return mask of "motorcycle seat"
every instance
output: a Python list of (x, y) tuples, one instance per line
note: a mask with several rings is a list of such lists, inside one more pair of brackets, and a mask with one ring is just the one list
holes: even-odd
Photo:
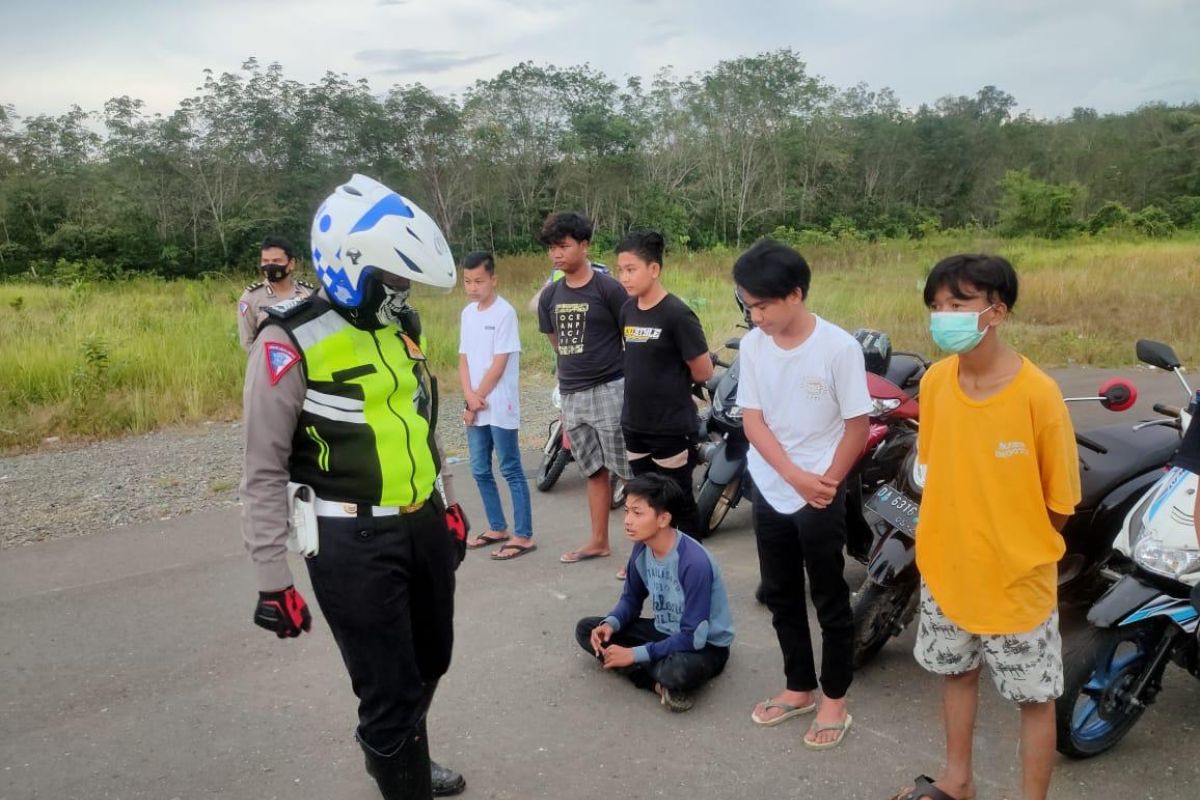
[(915, 358), (898, 354), (894, 354), (885, 373), (884, 377), (896, 386), (902, 389), (908, 390), (912, 384), (924, 371), (924, 365)]
[(1180, 441), (1178, 433), (1171, 427), (1153, 426), (1137, 431), (1132, 430), (1132, 423), (1122, 423), (1080, 432), (1079, 437), (1103, 448), (1106, 452), (1100, 453), (1082, 444), (1078, 446), (1082, 495), (1080, 508), (1089, 509), (1095, 508), (1109, 492), (1132, 477), (1164, 467), (1178, 448)]

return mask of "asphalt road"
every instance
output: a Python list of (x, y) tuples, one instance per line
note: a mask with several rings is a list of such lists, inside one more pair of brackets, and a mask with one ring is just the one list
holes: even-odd
[[(284, 643), (250, 624), (255, 589), (241, 545), (236, 511), (220, 511), (10, 550), (0, 557), (0, 799), (205, 798), (364, 800), (377, 797), (353, 739), (354, 701), (340, 659), (318, 611), (313, 633)], [(572, 631), (578, 617), (607, 612), (616, 598), (618, 557), (564, 567), (557, 555), (582, 541), (586, 527), (583, 481), (571, 468), (551, 494), (534, 494), (538, 552), (504, 565), (472, 552), (459, 572), (455, 661), (434, 702), (430, 728), (435, 758), (466, 773), (469, 798), (685, 798), (784, 797), (885, 798), (916, 773), (937, 771), (942, 758), (938, 683), (911, 660), (911, 630), (857, 677), (850, 694), (855, 723), (842, 748), (811, 754), (800, 745), (804, 722), (759, 730), (748, 720), (753, 704), (782, 686), (781, 661), (767, 613), (753, 602), (757, 567), (748, 509), (736, 509), (709, 543), (726, 575), (738, 633), (727, 671), (710, 685), (689, 714), (672, 715), (619, 677), (605, 674), (574, 645)], [(1095, 797), (1194, 798), (1200, 781), (1200, 683), (1171, 667), (1161, 698), (1114, 753), (1086, 762), (1059, 761), (1052, 796), (1063, 800)], [(1017, 715), (985, 681), (976, 744), (979, 798), (1017, 797)], [(1154, 398), (1177, 404), (1183, 393), (1164, 375), (1138, 375), (1144, 400), (1120, 419), (1098, 409), (1076, 409), (1080, 426), (1145, 417)], [(459, 464), (459, 490), (473, 519), (484, 519), (464, 464)], [(1101, 375), (1075, 371), (1063, 377), (1067, 395), (1094, 387)], [(628, 554), (616, 513), (610, 527), (616, 555)], [(311, 598), (303, 565), (296, 564), (297, 585)], [(849, 580), (861, 580), (861, 567), (848, 567)]]

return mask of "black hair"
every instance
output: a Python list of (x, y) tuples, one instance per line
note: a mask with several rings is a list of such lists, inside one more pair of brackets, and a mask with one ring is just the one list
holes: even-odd
[(489, 275), (495, 275), (495, 264), (493, 254), (487, 251), (474, 251), (465, 256), (462, 267), (464, 271), (477, 268), (483, 266)]
[(280, 248), (284, 253), (290, 262), (294, 257), (294, 253), (292, 245), (287, 239), (279, 236), (269, 235), (264, 238), (260, 250), (265, 250), (271, 248)]
[(579, 242), (590, 242), (593, 232), (592, 222), (585, 216), (576, 212), (560, 212), (547, 217), (542, 227), (538, 238), (540, 243), (546, 246), (556, 245), (569, 237)]
[(628, 252), (633, 254), (646, 263), (656, 263), (663, 266), (663, 257), (665, 246), (664, 238), (660, 232), (649, 230), (642, 231), (631, 231), (619, 242), (614, 251), (618, 254)]
[(985, 293), (989, 303), (1001, 302), (1011, 311), (1018, 298), (1018, 277), (1011, 263), (1002, 257), (983, 254), (958, 254), (939, 261), (928, 275), (924, 289), (923, 298), (926, 306), (931, 306), (938, 289), (947, 288), (954, 297), (963, 300), (968, 299), (964, 286), (972, 286)]
[(648, 473), (633, 478), (625, 484), (626, 497), (640, 497), (657, 513), (667, 512), (671, 514), (673, 519), (677, 517), (677, 509), (683, 497), (681, 488), (672, 480), (660, 474), (654, 473)]
[(743, 288), (756, 297), (767, 299), (783, 299), (798, 289), (803, 300), (807, 298), (811, 281), (811, 269), (803, 257), (794, 249), (768, 238), (758, 241), (738, 258), (733, 267), (733, 278), (736, 285)]

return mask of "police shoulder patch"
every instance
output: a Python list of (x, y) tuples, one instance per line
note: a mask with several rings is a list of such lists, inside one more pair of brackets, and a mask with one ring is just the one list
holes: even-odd
[(311, 297), (301, 297), (299, 298), (293, 298), (267, 307), (265, 310), (268, 316), (277, 319), (287, 319), (311, 304)]
[(271, 385), (275, 385), (287, 372), (301, 360), (300, 354), (292, 347), (285, 343), (274, 341), (267, 341), (264, 346), (264, 352), (267, 370)]
[(238, 305), (240, 315), (244, 317), (249, 309), (249, 304), (244, 301), (240, 301)]
[(252, 292), (256, 290), (265, 286), (265, 282), (259, 281), (260, 282), (253, 283), (247, 286), (245, 290), (247, 292)]
[(298, 286), (302, 287), (311, 291), (316, 291), (316, 286), (313, 284), (303, 280), (296, 280), (295, 282)]

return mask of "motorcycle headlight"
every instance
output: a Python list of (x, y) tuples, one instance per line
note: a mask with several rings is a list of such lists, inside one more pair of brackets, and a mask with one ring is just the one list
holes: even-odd
[(1169, 578), (1176, 579), (1188, 574), (1200, 572), (1200, 549), (1188, 547), (1168, 547), (1160, 540), (1153, 537), (1144, 537), (1134, 546), (1133, 555), (1135, 562), (1144, 569)]
[(912, 467), (910, 472), (910, 476), (913, 486), (917, 489), (923, 492), (925, 484), (927, 471), (927, 466), (914, 459), (912, 463)]
[(882, 416), (898, 408), (902, 402), (900, 399), (893, 398), (889, 399), (872, 397), (872, 402), (873, 408), (871, 416)]

